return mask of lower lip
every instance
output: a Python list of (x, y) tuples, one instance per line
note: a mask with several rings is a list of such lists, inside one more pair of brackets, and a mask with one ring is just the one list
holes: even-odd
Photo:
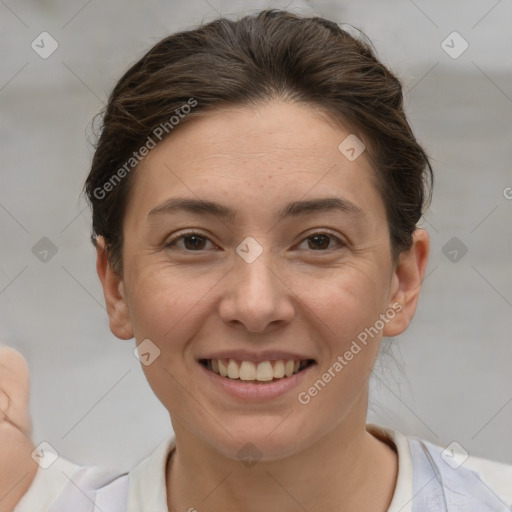
[(296, 374), (289, 377), (285, 377), (279, 380), (259, 383), (255, 383), (231, 379), (219, 375), (208, 369), (200, 363), (198, 363), (202, 370), (215, 386), (218, 386), (228, 394), (236, 398), (246, 401), (262, 401), (272, 399), (283, 395), (298, 387), (303, 381), (306, 375), (312, 368), (315, 364), (312, 364)]

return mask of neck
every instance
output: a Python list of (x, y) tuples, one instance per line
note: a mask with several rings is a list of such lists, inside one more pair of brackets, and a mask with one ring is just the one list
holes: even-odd
[(384, 512), (388, 509), (395, 488), (398, 466), (397, 456), (393, 449), (366, 431), (364, 418), (360, 418), (356, 425), (344, 422), (307, 448), (284, 459), (269, 461), (259, 461), (250, 467), (223, 456), (211, 446), (184, 429), (176, 428), (176, 449), (169, 459), (167, 467), (167, 487), (169, 512), (185, 511), (232, 512), (243, 510), (249, 512), (295, 512), (302, 509), (311, 512), (341, 512), (357, 510), (361, 512)]

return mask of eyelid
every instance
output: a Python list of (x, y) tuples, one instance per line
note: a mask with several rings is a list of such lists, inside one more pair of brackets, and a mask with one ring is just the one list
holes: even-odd
[[(336, 241), (339, 247), (347, 247), (348, 242), (328, 229), (323, 229), (317, 228), (317, 231), (307, 232), (301, 235), (301, 240), (295, 245), (298, 245), (315, 235), (327, 235)], [(180, 240), (189, 236), (193, 236), (195, 235), (209, 241), (213, 244), (217, 245), (207, 236), (198, 231), (191, 230), (180, 233), (164, 243), (165, 248), (175, 246)], [(315, 251), (311, 250), (316, 253), (328, 252), (337, 248), (328, 249)], [(199, 253), (204, 252), (204, 250), (192, 251), (193, 250), (182, 249), (186, 252), (195, 252)]]
[[(298, 244), (302, 243), (315, 235), (327, 235), (336, 240), (339, 247), (348, 247), (348, 242), (337, 234), (327, 229), (316, 228), (316, 230), (308, 233), (302, 234), (300, 242)], [(330, 248), (332, 249), (320, 250), (316, 251), (310, 250), (313, 252), (319, 253), (324, 252), (328, 252), (336, 248)]]
[[(204, 239), (211, 242), (212, 244), (216, 245), (211, 239), (210, 237), (198, 231), (194, 230), (189, 230), (191, 231), (186, 231), (179, 234), (164, 242), (164, 247), (168, 247), (175, 246), (177, 242), (186, 237), (195, 235)], [(205, 252), (203, 251), (191, 251), (183, 248), (184, 251), (189, 252)]]

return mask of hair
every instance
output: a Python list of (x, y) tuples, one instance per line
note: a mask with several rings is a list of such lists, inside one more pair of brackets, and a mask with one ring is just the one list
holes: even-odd
[[(234, 21), (220, 18), (191, 30), (178, 32), (161, 40), (125, 72), (111, 92), (102, 116), (101, 133), (97, 142), (90, 172), (83, 187), (92, 209), (92, 243), (99, 235), (104, 238), (110, 264), (116, 272), (122, 273), (123, 220), (135, 174), (132, 170), (149, 147), (171, 135), (176, 121), (181, 125), (202, 114), (232, 106), (257, 105), (274, 100), (307, 105), (327, 115), (328, 119), (348, 128), (367, 146), (365, 153), (374, 171), (379, 192), (385, 204), (392, 256), (395, 262), (401, 252), (411, 247), (413, 233), (419, 220), (430, 203), (433, 183), (432, 168), (425, 152), (416, 140), (404, 113), (402, 87), (397, 77), (379, 61), (370, 39), (361, 30), (357, 39), (334, 22), (320, 17), (305, 17), (283, 10), (269, 9)], [(194, 105), (185, 116), (185, 105)]]

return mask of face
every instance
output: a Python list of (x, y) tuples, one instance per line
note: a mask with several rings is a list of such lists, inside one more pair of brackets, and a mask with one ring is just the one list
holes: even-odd
[(375, 185), (374, 173), (364, 153), (352, 162), (337, 148), (351, 132), (335, 126), (309, 107), (274, 102), (257, 108), (235, 107), (190, 120), (150, 152), (137, 169), (124, 221), (123, 277), (117, 276), (107, 264), (104, 251), (98, 250), (98, 271), (104, 287), (112, 330), (120, 339), (134, 336), (138, 345), (144, 340), (147, 365), (142, 365), (148, 382), (170, 414), (177, 439), (188, 437), (234, 459), (245, 444), (251, 441), (269, 461), (306, 449), (323, 437), (364, 425), (367, 403), (367, 387), (382, 335), (394, 336), (403, 331), (413, 315), (427, 251), (426, 241), (421, 234), (410, 253), (402, 253), (398, 266), (393, 265), (384, 203)]

